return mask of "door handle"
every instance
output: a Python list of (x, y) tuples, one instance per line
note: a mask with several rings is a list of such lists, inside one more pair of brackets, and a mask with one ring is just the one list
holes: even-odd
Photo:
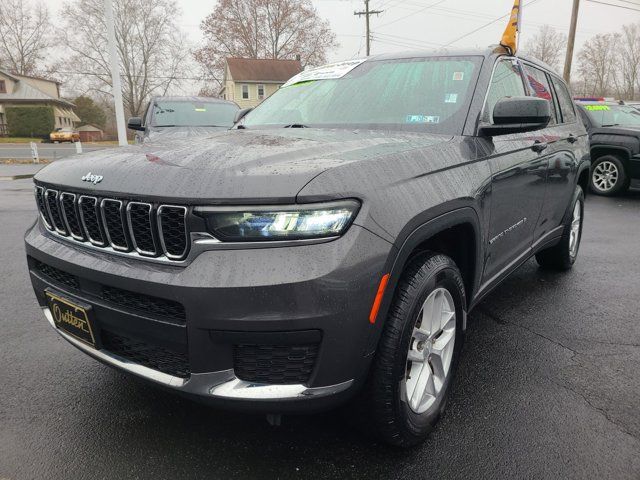
[(537, 139), (531, 147), (531, 149), (535, 152), (541, 152), (544, 150), (548, 147), (548, 144), (546, 143), (541, 142), (538, 140)]
[(567, 141), (570, 143), (574, 143), (578, 141), (578, 137), (572, 134), (571, 133), (567, 139)]

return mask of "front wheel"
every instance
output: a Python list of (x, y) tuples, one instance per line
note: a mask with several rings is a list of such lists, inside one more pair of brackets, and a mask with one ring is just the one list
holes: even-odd
[(564, 226), (563, 234), (559, 243), (553, 246), (541, 251), (536, 254), (536, 260), (541, 267), (556, 270), (567, 270), (571, 268), (576, 261), (581, 241), (584, 215), (584, 195), (581, 187), (577, 186), (571, 206), (571, 214), (568, 218)]
[(628, 188), (629, 184), (629, 180), (622, 162), (618, 157), (611, 155), (606, 155), (597, 159), (592, 166), (591, 175), (591, 190), (598, 195), (608, 196), (612, 196), (622, 192)]
[(466, 301), (462, 277), (455, 263), (447, 256), (431, 253), (425, 253), (416, 257), (405, 270), (394, 295), (394, 300), (387, 318), (367, 384), (361, 399), (365, 405), (367, 423), (383, 441), (397, 446), (408, 447), (424, 440), (444, 411), (452, 380), (463, 344), (463, 323), (466, 307)]

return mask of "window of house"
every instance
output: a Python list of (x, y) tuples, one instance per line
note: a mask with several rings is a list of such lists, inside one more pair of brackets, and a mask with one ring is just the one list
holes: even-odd
[(533, 96), (544, 99), (550, 102), (551, 118), (549, 124), (553, 125), (557, 123), (556, 116), (556, 111), (552, 93), (552, 89), (544, 71), (529, 65), (525, 65), (524, 67), (527, 80), (530, 87), (530, 94)]
[(249, 99), (249, 87), (247, 84), (243, 84), (241, 87), (242, 91), (242, 99)]
[(552, 82), (555, 89), (556, 93), (562, 116), (562, 123), (572, 123), (576, 121), (576, 117), (574, 105), (571, 97), (564, 82), (552, 76)]
[(523, 82), (520, 71), (519, 65), (511, 60), (500, 60), (496, 66), (493, 75), (491, 84), (488, 91), (484, 112), (482, 117), (484, 121), (491, 121), (494, 107), (499, 100), (505, 97), (510, 97), (525, 96), (525, 91)]
[(259, 100), (261, 100), (265, 98), (265, 86), (262, 84), (258, 84), (257, 87), (257, 95)]
[(0, 93), (6, 93), (6, 82), (4, 80), (0, 80)]

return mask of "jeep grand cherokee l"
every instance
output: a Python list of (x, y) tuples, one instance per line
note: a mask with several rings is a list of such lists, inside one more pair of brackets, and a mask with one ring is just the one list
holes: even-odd
[(108, 365), (220, 407), (278, 415), (327, 409), (353, 399), (359, 413), (387, 443), (406, 446), (423, 440), (443, 410), (462, 346), (468, 312), (511, 272), (534, 255), (543, 268), (569, 269), (578, 255), (589, 166), (588, 138), (564, 82), (536, 60), (510, 57), (500, 48), (448, 54), (414, 53), (377, 56), (303, 72), (236, 124), (234, 129), (184, 143), (135, 146), (88, 154), (74, 161), (55, 162), (35, 175), (35, 194), (40, 216), (26, 236), (28, 263), (37, 300), (54, 329), (77, 348)]

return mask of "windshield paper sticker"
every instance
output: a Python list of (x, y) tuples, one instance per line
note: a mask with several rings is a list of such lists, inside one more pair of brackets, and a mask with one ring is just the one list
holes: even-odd
[(585, 105), (586, 110), (591, 111), (609, 111), (610, 109), (611, 108), (607, 105)]
[(445, 94), (445, 97), (444, 102), (447, 103), (457, 103), (457, 98), (458, 94), (456, 93), (447, 93), (449, 94)]
[(406, 123), (430, 123), (435, 124), (439, 123), (439, 116), (416, 115), (407, 115), (406, 119)]
[(453, 81), (462, 81), (464, 77), (464, 72), (454, 72), (453, 75)]
[(352, 70), (364, 62), (366, 58), (359, 59), (330, 64), (315, 68), (303, 71), (290, 79), (283, 86), (283, 88), (292, 85), (300, 83), (318, 80), (335, 79), (343, 77)]

